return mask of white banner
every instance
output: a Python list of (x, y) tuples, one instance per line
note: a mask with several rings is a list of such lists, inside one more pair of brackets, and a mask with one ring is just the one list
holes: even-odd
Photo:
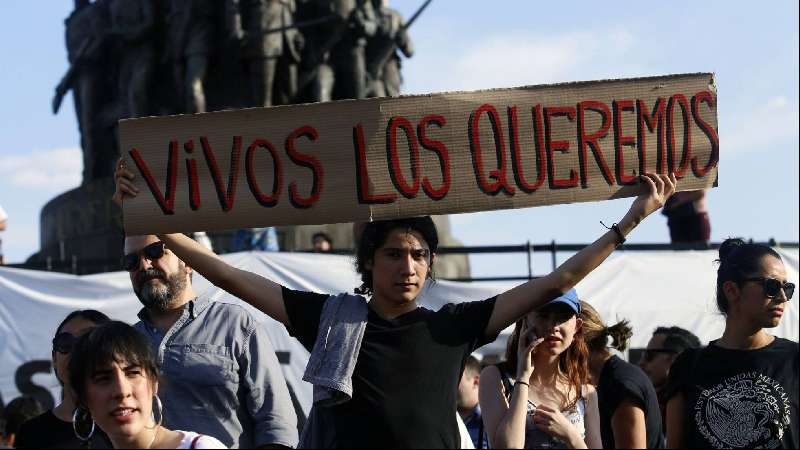
[[(56, 327), (69, 312), (78, 309), (97, 309), (116, 319), (134, 323), (141, 305), (134, 295), (127, 272), (119, 272), (82, 276), (4, 268), (0, 268), (0, 402), (6, 404), (22, 392), (53, 401), (60, 396), (60, 388), (52, 372), (51, 357), (51, 341)], [(645, 347), (655, 327), (677, 325), (692, 331), (705, 343), (720, 336), (724, 328), (724, 319), (715, 306), (716, 251), (687, 251), (683, 252), (618, 252), (576, 287), (581, 298), (592, 303), (610, 325), (624, 318), (630, 321), (634, 329), (631, 348)], [(361, 283), (353, 270), (352, 256), (287, 253), (245, 252), (223, 256), (228, 262), (242, 269), (258, 273), (290, 288), (327, 293), (350, 291)], [(301, 380), (309, 353), (295, 340), (290, 337), (283, 326), (248, 306), (267, 328), (289, 386), (305, 413), (310, 409), (312, 387)], [(506, 290), (515, 284), (460, 283), (440, 281), (428, 286), (420, 301), (422, 305), (435, 310), (448, 302), (481, 300)], [(797, 341), (800, 330), (800, 311), (797, 300), (788, 302), (781, 324), (769, 333)], [(193, 283), (198, 293), (212, 289), (216, 300), (242, 303), (196, 275)], [(790, 282), (798, 283), (798, 250), (782, 251)], [(478, 350), (482, 354), (504, 354), (507, 331), (498, 340)]]

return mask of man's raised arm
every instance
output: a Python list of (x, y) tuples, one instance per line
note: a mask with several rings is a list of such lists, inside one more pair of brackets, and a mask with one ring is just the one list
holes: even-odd
[[(210, 250), (184, 235), (179, 233), (158, 235), (159, 239), (185, 263), (215, 285), (236, 297), (248, 303), (288, 327), (290, 326), (288, 315), (284, 305), (281, 286), (276, 283), (257, 274), (242, 270), (232, 266)], [(138, 194), (138, 190), (133, 184), (134, 174), (125, 168), (122, 158), (119, 159), (115, 173), (116, 191), (111, 199), (121, 207), (124, 198), (128, 196), (134, 197)]]
[(628, 211), (621, 221), (597, 240), (570, 258), (554, 271), (546, 276), (525, 283), (501, 294), (498, 298), (486, 330), (486, 335), (495, 335), (532, 310), (567, 292), (604, 261), (634, 228), (646, 217), (663, 206), (667, 198), (675, 192), (676, 180), (674, 174), (666, 175), (645, 174), (641, 179), (647, 190), (636, 198)]
[(159, 239), (184, 262), (212, 283), (234, 296), (248, 303), (286, 326), (290, 326), (288, 316), (284, 304), (280, 285), (258, 274), (239, 269), (229, 264), (220, 257), (207, 248), (181, 233), (158, 235)]

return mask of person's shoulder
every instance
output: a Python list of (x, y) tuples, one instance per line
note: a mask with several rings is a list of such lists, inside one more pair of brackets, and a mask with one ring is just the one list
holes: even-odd
[(498, 296), (494, 296), (487, 299), (474, 301), (452, 302), (444, 304), (436, 313), (451, 314), (461, 314), (467, 311), (478, 309), (481, 309), (493, 306)]
[(323, 294), (310, 292), (312, 293), (308, 294), (323, 302), (329, 302), (327, 301), (338, 302), (350, 305), (365, 306), (368, 304), (368, 300), (364, 295), (355, 293), (343, 292), (336, 294)]
[(219, 440), (211, 436), (204, 435), (199, 437), (195, 445), (194, 449), (227, 449), (228, 447), (223, 443)]
[(52, 410), (48, 410), (43, 413), (28, 420), (22, 423), (16, 435), (16, 441), (18, 448), (34, 448), (41, 445), (41, 439), (46, 439), (41, 433), (42, 430), (48, 430), (53, 431), (60, 423), (67, 424), (62, 422), (53, 414)]
[(677, 357), (670, 367), (669, 376), (669, 384), (676, 383), (680, 384), (693, 375), (693, 373), (699, 366), (704, 367), (709, 364), (718, 364), (718, 358), (714, 357), (714, 347), (711, 342), (708, 347), (689, 348), (682, 351)]
[(482, 369), (480, 374), (481, 378), (488, 377), (495, 379), (499, 379), (504, 375), (501, 369), (498, 365), (492, 364), (493, 365), (488, 365)]
[(214, 437), (197, 433), (196, 432), (175, 430), (183, 436), (178, 448), (181, 449), (226, 449), (227, 447), (220, 441)]
[(796, 358), (800, 350), (800, 343), (784, 338), (776, 337), (773, 346), (776, 350), (783, 351), (787, 351), (792, 353)]
[(324, 304), (328, 299), (339, 296), (351, 296), (365, 298), (365, 297), (359, 294), (342, 293), (334, 295), (331, 294), (300, 290), (293, 289), (285, 286), (281, 286), (281, 290), (284, 302), (288, 305), (291, 304), (296, 305), (305, 305), (310, 303), (319, 305), (320, 304)]
[(625, 360), (617, 357), (615, 360), (614, 370), (615, 368), (615, 378), (637, 382), (645, 381), (649, 382), (649, 379), (645, 373), (640, 367)]
[(203, 334), (214, 340), (226, 340), (230, 338), (239, 343), (245, 342), (257, 331), (258, 327), (262, 327), (267, 326), (266, 321), (257, 319), (255, 315), (244, 306), (236, 303), (224, 300), (214, 300), (204, 309), (199, 317), (204, 328)]
[[(492, 364), (483, 368), (480, 374), (480, 386), (481, 390), (485, 390), (490, 387), (486, 392), (492, 392), (496, 391), (500, 395), (505, 396), (510, 395), (509, 389), (513, 389), (513, 383), (509, 376), (501, 366)], [(500, 389), (496, 388), (500, 385)]]
[(800, 364), (800, 343), (783, 338), (776, 337), (774, 342), (769, 347), (770, 351), (764, 354), (767, 360), (780, 360), (780, 365), (787, 365), (796, 369)]
[(247, 308), (240, 304), (224, 300), (211, 300), (204, 312), (207, 319), (215, 318), (219, 318), (231, 324), (240, 323), (247, 325), (253, 325), (256, 321), (255, 317)]
[(233, 301), (223, 300), (210, 300), (206, 310), (215, 314), (232, 314), (236, 315), (249, 316), (250, 312), (242, 305)]
[(52, 410), (48, 410), (39, 415), (32, 418), (22, 423), (20, 427), (20, 433), (27, 431), (36, 431), (41, 430), (43, 425), (48, 424), (47, 429), (52, 427), (51, 423), (58, 420), (53, 413)]

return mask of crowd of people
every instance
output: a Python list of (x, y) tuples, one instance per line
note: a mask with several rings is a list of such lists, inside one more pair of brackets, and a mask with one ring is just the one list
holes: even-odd
[[(646, 188), (618, 223), (549, 274), (482, 301), (445, 305), (436, 312), (416, 305), (422, 288), (431, 282), (438, 243), (436, 228), (429, 216), (366, 223), (360, 237), (355, 265), (363, 283), (352, 292), (330, 295), (292, 290), (256, 274), (229, 265), (206, 247), (182, 234), (126, 236), (123, 262), (142, 308), (135, 326), (115, 321), (96, 311), (74, 311), (56, 328), (52, 357), (64, 394), (59, 405), (26, 421), (7, 419), (7, 442), (17, 447), (170, 448), (277, 447), (326, 448), (363, 447), (396, 448), (569, 448), (798, 447), (798, 343), (768, 335), (767, 329), (777, 326), (794, 289), (779, 255), (770, 248), (729, 238), (720, 249), (716, 303), (727, 321), (724, 334), (704, 347), (692, 333), (676, 327), (657, 328), (636, 366), (620, 358), (633, 332), (625, 320), (610, 326), (573, 287), (606, 259), (647, 216), (661, 208), (675, 189), (675, 176), (645, 174), (640, 180)], [(214, 300), (193, 290), (192, 276), (194, 272), (279, 322), (311, 353), (303, 379), (313, 385), (313, 405), (308, 417), (299, 421), (274, 351), (262, 325), (244, 307)], [(513, 324), (504, 361), (483, 367), (471, 354)], [(136, 194), (131, 171), (118, 166), (116, 201)]]

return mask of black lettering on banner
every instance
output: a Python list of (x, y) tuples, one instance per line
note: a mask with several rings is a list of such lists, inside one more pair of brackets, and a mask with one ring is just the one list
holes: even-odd
[(50, 374), (52, 370), (52, 364), (50, 360), (32, 360), (24, 363), (17, 368), (15, 372), (15, 382), (17, 389), (21, 395), (28, 395), (37, 399), (47, 411), (55, 406), (55, 402), (51, 393), (48, 389), (33, 383), (33, 376), (38, 373)]

